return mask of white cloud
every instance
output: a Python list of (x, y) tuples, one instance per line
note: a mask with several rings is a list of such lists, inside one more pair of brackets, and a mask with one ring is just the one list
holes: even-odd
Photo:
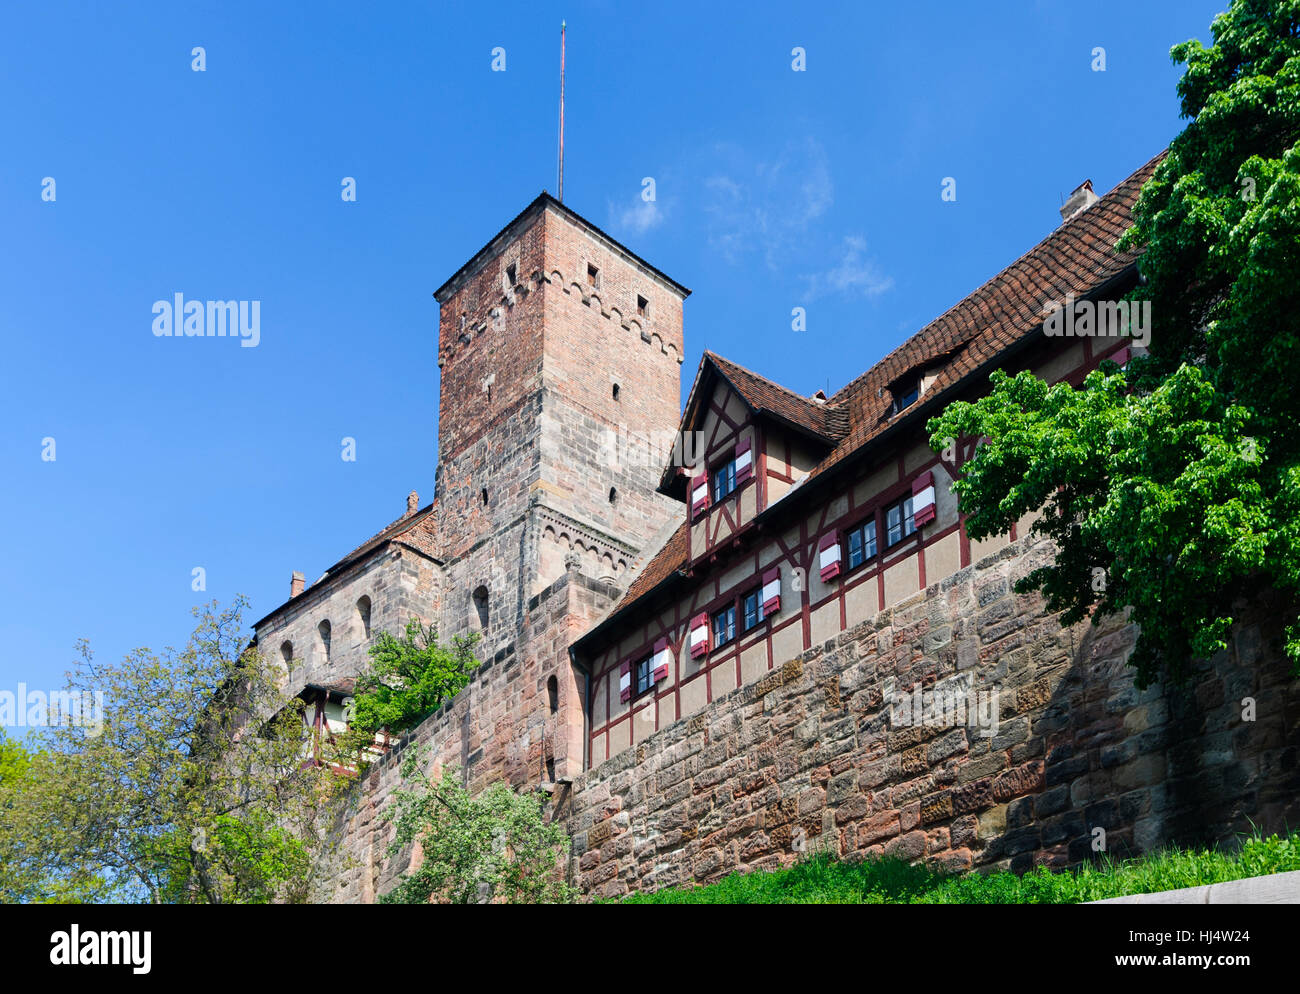
[(665, 217), (657, 201), (644, 201), (639, 194), (631, 205), (620, 208), (611, 203), (609, 205), (610, 224), (612, 229), (619, 232), (628, 232), (634, 234), (642, 234), (660, 225)]
[(717, 145), (714, 156), (724, 163), (704, 180), (705, 202), (709, 244), (734, 263), (751, 253), (760, 253), (769, 269), (778, 269), (789, 264), (805, 244), (809, 228), (833, 205), (834, 189), (824, 148), (812, 137), (788, 144), (772, 159), (756, 160), (734, 145)]
[(856, 235), (843, 238), (838, 261), (827, 270), (803, 277), (808, 281), (808, 294), (811, 299), (831, 293), (840, 293), (873, 298), (888, 291), (893, 285), (893, 279), (881, 272), (875, 260), (866, 256), (866, 239)]

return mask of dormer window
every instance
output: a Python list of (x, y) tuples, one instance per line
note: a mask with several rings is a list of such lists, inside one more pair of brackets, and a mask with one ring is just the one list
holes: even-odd
[(920, 376), (915, 376), (899, 382), (891, 391), (894, 395), (892, 414), (896, 415), (912, 405), (918, 400), (921, 390)]

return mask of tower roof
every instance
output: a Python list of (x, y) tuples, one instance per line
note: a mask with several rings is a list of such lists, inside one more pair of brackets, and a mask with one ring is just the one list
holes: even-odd
[(691, 291), (666, 275), (591, 222), (544, 191), (506, 225), (434, 292), (435, 299), (441, 304), (488, 259), (494, 257), (544, 210), (551, 209), (573, 224), (587, 231), (624, 259), (676, 292), (684, 299)]

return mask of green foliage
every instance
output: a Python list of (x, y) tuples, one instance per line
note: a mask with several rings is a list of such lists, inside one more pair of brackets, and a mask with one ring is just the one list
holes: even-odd
[[(192, 838), (176, 828), (160, 839), (153, 861), (166, 865), (162, 898), (165, 903), (219, 903), (223, 892), (237, 894), (239, 903), (266, 904), (278, 899), (294, 902), (305, 901), (312, 868), (311, 855), (305, 842), (276, 822), (266, 810), (253, 810), (243, 817), (219, 815), (210, 821), (210, 831), (200, 828)], [(213, 880), (221, 882), (221, 891), (212, 890)]]
[(995, 373), (992, 393), (976, 403), (955, 403), (928, 425), (936, 452), (951, 438), (987, 437), (955, 486), (973, 537), (1005, 532), (1017, 518), (1046, 504), (1046, 515), (1034, 528), (1057, 543), (1056, 561), (1019, 582), (1018, 591), (1042, 590), (1050, 606), (1069, 621), (1130, 606), (1141, 633), (1132, 660), (1139, 686), (1185, 675), (1191, 661), (1224, 649), (1241, 600), (1268, 587), (1290, 601), (1286, 651), (1300, 668), (1300, 405), (1292, 381), (1300, 370), (1300, 94), (1300, 0), (1237, 0), (1213, 24), (1213, 48), (1191, 41), (1173, 48), (1173, 58), (1188, 67), (1177, 89), (1188, 124), (1143, 190), (1121, 246), (1147, 246), (1139, 264), (1144, 281), (1128, 297), (1152, 301), (1151, 351), (1122, 372), (1112, 365), (1090, 374), (1079, 391)]
[[(451, 767), (445, 767), (440, 780), (421, 778), (414, 789), (397, 792), (385, 818), (394, 822), (397, 830), (389, 855), (396, 855), (402, 847), (418, 841), (423, 857), (417, 868), (402, 877), (398, 886), (380, 898), (381, 903), (426, 903), (432, 900), (462, 904), (489, 901), (507, 903), (568, 903), (576, 898), (576, 891), (564, 879), (564, 864), (571, 843), (560, 824), (544, 822), (542, 801), (536, 793), (517, 793), (501, 780), (471, 797)], [(402, 774), (408, 781), (414, 776), (420, 761), (414, 754), (403, 761)]]
[(1144, 858), (1122, 861), (1105, 860), (1070, 871), (1054, 872), (1041, 866), (1021, 876), (1006, 871), (950, 875), (894, 858), (852, 863), (820, 854), (800, 862), (790, 869), (765, 873), (733, 874), (713, 885), (691, 888), (677, 888), (626, 897), (622, 903), (663, 904), (770, 904), (793, 903), (842, 904), (1068, 904), (1224, 882), (1254, 876), (1300, 870), (1300, 835), (1247, 838), (1238, 853), (1168, 849)]
[(31, 756), (23, 743), (7, 736), (3, 729), (0, 729), (0, 785), (7, 781), (12, 782), (25, 776), (31, 764)]
[(7, 901), (84, 900), (88, 901), (230, 903), (304, 899), (312, 863), (322, 848), (315, 826), (316, 812), (334, 786), (332, 776), (300, 765), (302, 721), (298, 706), (284, 707), (277, 668), (243, 645), (240, 599), (229, 610), (195, 609), (198, 625), (183, 651), (138, 649), (116, 665), (100, 666), (82, 642), (80, 664), (68, 678), (68, 689), (76, 694), (103, 692), (103, 727), (56, 725), (42, 730), (24, 776), (0, 779), (0, 885), (0, 899)]
[(411, 729), (467, 685), (473, 670), (478, 664), (471, 651), (479, 635), (455, 636), (449, 648), (439, 644), (435, 625), (424, 625), (413, 617), (400, 639), (387, 632), (381, 632), (369, 650), (370, 668), (358, 678), (350, 718), (349, 732), (342, 738), (342, 751), (353, 755), (373, 741), (375, 733), (383, 729), (398, 735)]

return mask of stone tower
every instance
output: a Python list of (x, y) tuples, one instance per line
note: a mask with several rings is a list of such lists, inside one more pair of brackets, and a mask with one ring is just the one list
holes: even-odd
[(441, 373), (436, 513), (443, 577), (440, 631), (444, 638), (471, 631), (481, 631), (483, 660), (529, 654), (524, 639), (530, 601), (570, 571), (620, 586), (637, 556), (681, 509), (656, 490), (664, 464), (657, 458), (631, 457), (611, 440), (671, 437), (679, 419), (685, 289), (544, 192), (434, 293), (440, 307), (438, 362)]

